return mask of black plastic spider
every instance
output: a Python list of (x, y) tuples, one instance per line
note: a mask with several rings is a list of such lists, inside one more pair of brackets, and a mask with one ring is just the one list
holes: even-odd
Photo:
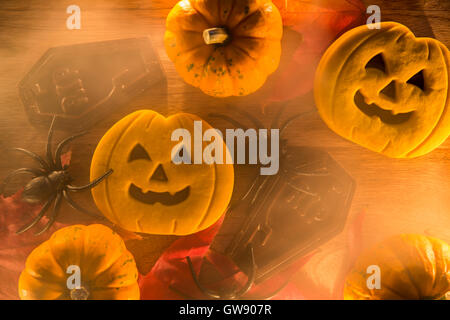
[(39, 213), (31, 223), (26, 225), (15, 233), (19, 234), (24, 233), (36, 225), (43, 217), (54, 201), (54, 204), (49, 220), (42, 230), (35, 234), (36, 236), (42, 234), (48, 230), (56, 220), (63, 197), (72, 208), (85, 214), (99, 218), (103, 218), (98, 215), (90, 212), (84, 209), (74, 202), (68, 192), (77, 192), (87, 190), (96, 186), (114, 171), (110, 170), (100, 177), (88, 184), (80, 187), (71, 185), (72, 179), (68, 171), (68, 165), (63, 166), (61, 162), (62, 149), (69, 143), (75, 139), (87, 133), (85, 132), (79, 133), (64, 140), (58, 145), (54, 157), (53, 156), (51, 142), (53, 134), (53, 130), (56, 117), (54, 116), (49, 130), (46, 151), (47, 162), (38, 155), (30, 151), (20, 148), (14, 148), (13, 150), (26, 154), (40, 164), (40, 169), (30, 168), (24, 168), (18, 169), (10, 173), (5, 179), (0, 187), (0, 194), (3, 194), (4, 187), (14, 177), (20, 174), (28, 173), (34, 175), (33, 179), (27, 183), (21, 196), (22, 201), (32, 204), (44, 204)]

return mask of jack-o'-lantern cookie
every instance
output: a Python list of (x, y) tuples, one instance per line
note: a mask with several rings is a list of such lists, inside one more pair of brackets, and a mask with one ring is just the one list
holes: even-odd
[[(207, 228), (216, 222), (226, 210), (232, 194), (234, 183), (234, 170), (232, 164), (208, 163), (194, 164), (182, 163), (177, 165), (173, 158), (173, 151), (180, 143), (172, 139), (175, 130), (184, 129), (194, 137), (195, 122), (202, 125), (203, 130), (211, 129), (210, 125), (194, 115), (182, 113), (173, 115), (167, 118), (151, 110), (141, 110), (128, 115), (113, 126), (102, 138), (95, 151), (91, 166), (91, 176), (95, 176), (105, 168), (113, 169), (113, 173), (106, 182), (92, 190), (95, 202), (100, 211), (112, 222), (129, 231), (152, 234), (179, 235), (191, 234)], [(184, 145), (178, 153), (192, 153)], [(221, 140), (219, 142), (227, 152), (226, 144)], [(207, 144), (202, 142), (203, 150)]]
[(445, 141), (450, 133), (450, 104), (449, 83), (450, 55), (448, 49), (439, 41), (429, 38), (416, 38), (408, 28), (396, 22), (383, 22), (380, 29), (370, 29), (364, 25), (349, 31), (332, 44), (323, 57), (317, 70), (315, 82), (315, 101), (321, 117), (331, 129), (343, 137), (369, 149), (393, 158), (411, 158), (429, 153)]

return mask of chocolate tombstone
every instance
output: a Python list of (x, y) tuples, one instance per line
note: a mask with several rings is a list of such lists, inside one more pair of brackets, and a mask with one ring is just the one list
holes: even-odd
[[(319, 149), (303, 147), (289, 147), (280, 161), (281, 167), (278, 175), (269, 177), (260, 177), (246, 198), (228, 212), (221, 229), (211, 245), (211, 250), (229, 257), (247, 274), (254, 268), (254, 283), (260, 283), (331, 239), (343, 230), (355, 190), (355, 183), (342, 167), (325, 152)], [(253, 249), (255, 266), (248, 265), (252, 260), (249, 256), (249, 244)]]
[(44, 54), (20, 83), (19, 90), (28, 118), (33, 125), (48, 125), (54, 115), (58, 116), (58, 126), (65, 129), (74, 130), (86, 129), (109, 114), (115, 108), (125, 103), (138, 94), (164, 80), (164, 76), (158, 56), (152, 46), (149, 38), (134, 38), (118, 40), (81, 44), (51, 48)]

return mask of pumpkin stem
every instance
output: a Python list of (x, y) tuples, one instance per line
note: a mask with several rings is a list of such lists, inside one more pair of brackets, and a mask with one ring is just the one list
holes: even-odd
[(70, 296), (72, 300), (87, 300), (88, 298), (90, 293), (89, 292), (85, 287), (81, 286), (80, 288), (76, 288), (71, 290), (70, 292)]
[(212, 28), (204, 30), (203, 35), (204, 40), (206, 44), (210, 45), (213, 44), (223, 44), (229, 39), (229, 35), (226, 29), (224, 28)]

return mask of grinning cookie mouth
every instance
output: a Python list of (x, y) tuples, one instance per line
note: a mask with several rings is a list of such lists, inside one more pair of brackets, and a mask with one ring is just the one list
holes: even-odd
[(143, 203), (148, 204), (154, 204), (158, 202), (166, 206), (172, 206), (177, 205), (185, 201), (189, 197), (190, 193), (190, 186), (189, 186), (178, 192), (172, 195), (171, 193), (167, 192), (163, 192), (161, 193), (149, 191), (150, 192), (143, 193), (142, 190), (133, 184), (130, 185), (129, 192), (130, 196), (136, 200)]
[(414, 112), (405, 113), (393, 114), (393, 112), (389, 110), (385, 110), (381, 108), (375, 104), (370, 104), (370, 105), (366, 103), (364, 97), (358, 89), (358, 92), (355, 94), (354, 101), (359, 110), (365, 114), (370, 117), (374, 117), (375, 116), (379, 117), (382, 122), (386, 124), (401, 124), (407, 122), (411, 117)]

